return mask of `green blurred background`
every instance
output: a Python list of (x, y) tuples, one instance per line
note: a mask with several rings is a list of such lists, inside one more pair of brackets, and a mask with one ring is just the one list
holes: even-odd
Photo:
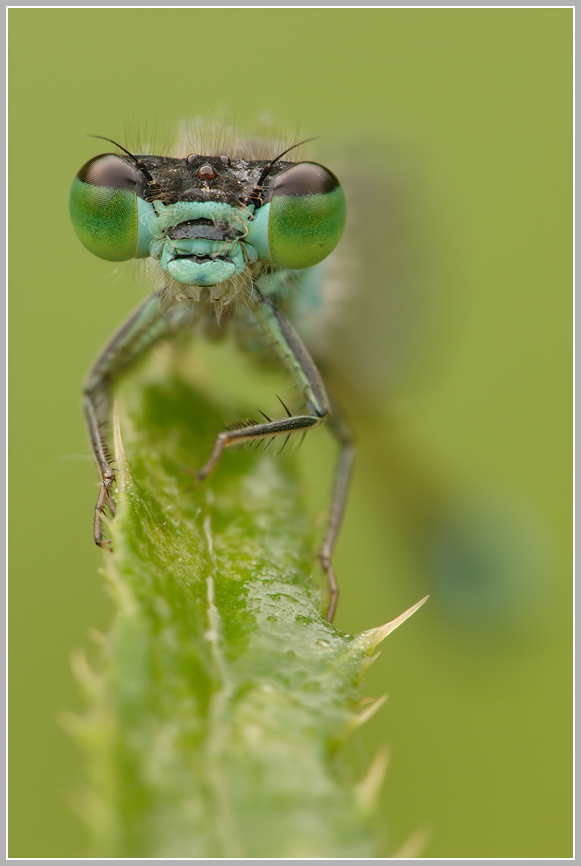
[[(390, 700), (350, 745), (348, 760), (361, 776), (380, 744), (390, 744), (391, 758), (380, 814), (386, 854), (396, 852), (416, 832), (424, 839), (423, 855), (435, 857), (568, 857), (572, 854), (571, 739), (571, 304), (572, 10), (568, 9), (12, 9), (9, 14), (10, 181), (10, 856), (15, 857), (82, 857), (84, 833), (73, 812), (83, 762), (60, 723), (64, 713), (83, 706), (70, 670), (73, 651), (90, 645), (89, 631), (106, 628), (111, 612), (98, 571), (102, 554), (91, 545), (91, 514), (97, 487), (80, 408), (80, 385), (99, 348), (146, 291), (131, 271), (90, 257), (75, 238), (67, 217), (68, 189), (79, 166), (106, 147), (85, 136), (95, 132), (130, 144), (133, 132), (157, 127), (170, 136), (184, 116), (221, 116), (252, 131), (267, 112), (287, 130), (320, 137), (308, 154), (351, 176), (345, 187), (355, 203), (344, 249), (352, 261), (345, 271), (362, 300), (346, 329), (334, 386), (356, 424), (360, 451), (353, 491), (336, 561), (342, 592), (336, 625), (351, 634), (392, 618), (429, 591), (431, 601), (390, 639), (368, 677), (366, 695), (389, 693)], [(330, 450), (322, 432), (303, 448), (307, 466)]]

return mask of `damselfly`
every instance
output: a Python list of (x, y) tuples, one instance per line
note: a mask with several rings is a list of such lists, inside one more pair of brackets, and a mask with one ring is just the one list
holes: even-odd
[(331, 560), (344, 511), (354, 452), (350, 429), (331, 404), (316, 365), (289, 320), (294, 302), (308, 282), (311, 268), (326, 258), (339, 242), (346, 221), (346, 199), (340, 182), (330, 170), (315, 162), (294, 162), (284, 159), (296, 145), (259, 159), (244, 145), (241, 152), (188, 153), (182, 158), (135, 154), (106, 138), (122, 153), (102, 153), (85, 164), (74, 179), (70, 197), (71, 220), (79, 239), (92, 253), (111, 262), (148, 257), (157, 264), (161, 284), (115, 334), (96, 361), (84, 386), (84, 408), (91, 442), (101, 480), (94, 516), (94, 539), (97, 546), (107, 546), (102, 527), (105, 508), (115, 509), (111, 494), (115, 477), (104, 434), (109, 415), (112, 387), (121, 374), (156, 343), (186, 329), (201, 320), (211, 322), (210, 332), (219, 334), (228, 326), (251, 348), (253, 328), (260, 327), (301, 391), (307, 406), (305, 414), (286, 413), (284, 418), (241, 422), (219, 433), (206, 463), (197, 472), (198, 483), (210, 476), (225, 449), (241, 443), (306, 431), (326, 421), (340, 446), (328, 524), (318, 556), (328, 583), (327, 620), (332, 621), (337, 602), (338, 590)]

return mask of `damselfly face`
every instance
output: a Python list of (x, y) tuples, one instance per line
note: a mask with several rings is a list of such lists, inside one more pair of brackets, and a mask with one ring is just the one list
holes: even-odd
[(340, 240), (347, 216), (344, 191), (335, 175), (324, 166), (311, 162), (292, 163), (278, 160), (233, 160), (226, 156), (204, 156), (193, 153), (183, 159), (155, 156), (137, 156), (102, 154), (85, 163), (74, 180), (70, 197), (70, 214), (76, 233), (85, 246), (97, 256), (114, 262), (151, 256), (178, 283), (188, 286), (217, 286), (251, 268), (253, 279), (261, 274), (261, 263), (302, 270), (324, 260)]

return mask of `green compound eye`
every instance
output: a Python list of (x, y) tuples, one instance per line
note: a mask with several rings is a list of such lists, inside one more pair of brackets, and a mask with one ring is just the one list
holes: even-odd
[(81, 168), (72, 184), (69, 205), (72, 224), (80, 240), (93, 254), (110, 261), (122, 261), (137, 257), (149, 255), (149, 244), (152, 238), (147, 228), (148, 217), (155, 216), (152, 205), (143, 200), (147, 183), (145, 177), (134, 164), (122, 157), (112, 154), (102, 154), (89, 161)]
[(274, 184), (268, 223), (268, 246), (272, 262), (291, 269), (307, 268), (323, 260), (336, 246), (342, 234), (346, 219), (346, 200), (342, 187), (334, 174), (319, 164), (306, 162), (295, 165), (277, 177)]

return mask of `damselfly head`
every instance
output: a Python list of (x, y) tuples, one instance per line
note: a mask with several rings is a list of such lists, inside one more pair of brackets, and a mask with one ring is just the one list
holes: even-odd
[(118, 144), (121, 154), (105, 153), (91, 159), (80, 169), (71, 188), (70, 209), (73, 226), (83, 244), (97, 256), (114, 262), (149, 256), (158, 262), (161, 269), (182, 286), (218, 286), (247, 271), (251, 278), (258, 278), (265, 268), (308, 269), (327, 257), (340, 239), (346, 220), (346, 199), (338, 179), (328, 168), (313, 162), (291, 162), (283, 158), (307, 141), (289, 145), (269, 159), (251, 159), (222, 152), (212, 156), (192, 149), (184, 158), (136, 154)]

